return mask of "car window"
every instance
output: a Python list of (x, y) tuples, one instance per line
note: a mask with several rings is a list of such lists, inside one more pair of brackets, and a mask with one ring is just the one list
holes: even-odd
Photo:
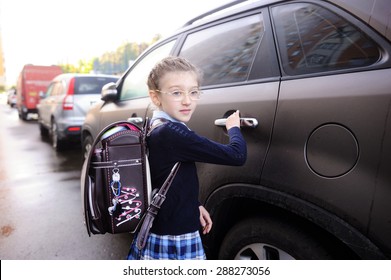
[(203, 85), (208, 85), (238, 82), (247, 80), (253, 63), (255, 55), (264, 34), (264, 29), (263, 18), (261, 14), (257, 14), (218, 25), (188, 35), (181, 50), (180, 55), (190, 60), (202, 70), (204, 74)]
[(115, 83), (118, 79), (114, 77), (77, 77), (75, 80), (74, 90), (74, 94), (100, 94), (104, 85), (108, 83), (113, 82)]
[(45, 98), (51, 96), (53, 96), (53, 92), (55, 83), (51, 83), (48, 87), (45, 95)]
[(55, 83), (54, 86), (53, 90), (51, 94), (53, 96), (59, 96), (63, 94), (64, 92), (64, 86), (62, 82), (60, 81), (59, 81)]
[(56, 82), (52, 82), (48, 87), (45, 97), (60, 95), (62, 91), (62, 83), (57, 81)]
[(120, 100), (123, 100), (135, 98), (144, 97), (148, 95), (147, 84), (147, 78), (149, 73), (155, 64), (160, 60), (169, 55), (176, 41), (174, 40), (161, 46), (149, 53), (143, 58), (133, 67), (125, 78), (122, 86)]
[(276, 31), (278, 44), (284, 69), (287, 74), (294, 75), (308, 73), (320, 72), (367, 66), (377, 62), (380, 58), (380, 50), (376, 43), (358, 28), (343, 18), (324, 8), (319, 6), (307, 3), (296, 3), (277, 6), (272, 9), (272, 13)]

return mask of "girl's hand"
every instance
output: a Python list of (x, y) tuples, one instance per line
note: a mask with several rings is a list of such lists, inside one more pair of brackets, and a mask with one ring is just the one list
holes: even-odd
[(228, 130), (233, 127), (239, 127), (240, 129), (240, 114), (238, 109), (237, 111), (230, 115), (226, 120), (226, 129)]
[(208, 212), (203, 206), (199, 206), (200, 214), (200, 223), (202, 227), (203, 228), (202, 233), (205, 234), (209, 233), (212, 227), (212, 221)]

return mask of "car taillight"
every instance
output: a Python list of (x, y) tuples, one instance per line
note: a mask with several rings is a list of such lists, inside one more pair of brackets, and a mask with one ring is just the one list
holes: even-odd
[(73, 110), (74, 100), (73, 96), (74, 94), (74, 90), (75, 78), (72, 78), (70, 81), (67, 94), (66, 95), (63, 100), (63, 102), (62, 106), (63, 110)]
[(69, 127), (66, 129), (70, 132), (76, 132), (81, 130), (81, 127), (77, 126), (73, 127)]
[(63, 100), (63, 102), (62, 106), (63, 110), (73, 110), (73, 95), (66, 95)]

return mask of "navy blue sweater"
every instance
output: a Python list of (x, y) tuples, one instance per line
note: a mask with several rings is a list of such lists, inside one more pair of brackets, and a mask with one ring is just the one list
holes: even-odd
[(170, 172), (174, 164), (179, 161), (181, 165), (176, 176), (173, 181), (166, 198), (154, 222), (151, 232), (161, 235), (178, 235), (186, 233), (194, 232), (200, 229), (200, 217), (198, 196), (199, 194), (199, 184), (195, 162), (202, 162), (216, 164), (239, 166), (244, 164), (246, 160), (246, 144), (239, 128), (235, 127), (231, 128), (228, 132), (230, 140), (227, 145), (214, 142), (191, 131), (182, 123), (168, 121), (162, 125), (154, 129), (151, 134), (147, 139), (147, 143), (149, 150), (149, 159), (153, 188), (160, 188)]

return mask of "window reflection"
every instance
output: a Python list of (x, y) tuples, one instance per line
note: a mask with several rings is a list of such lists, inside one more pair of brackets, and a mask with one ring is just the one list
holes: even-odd
[(120, 100), (123, 100), (144, 97), (148, 96), (148, 89), (146, 83), (148, 76), (149, 72), (158, 61), (169, 55), (174, 45), (175, 41), (174, 40), (165, 44), (154, 50), (137, 63), (137, 64), (128, 74), (125, 79), (122, 87)]
[(304, 4), (292, 4), (284, 5), (273, 8), (273, 15), (277, 33), (278, 42), (284, 65), (285, 71), (289, 74), (298, 74), (366, 66), (374, 63), (378, 61), (380, 57), (380, 51), (376, 44), (360, 30), (342, 18), (321, 7), (315, 5), (302, 3)]
[(201, 68), (204, 74), (204, 78), (203, 85), (219, 84), (243, 81), (247, 80), (251, 69), (255, 54), (264, 33), (264, 28), (261, 14), (225, 23), (189, 35), (186, 40), (182, 49), (180, 55), (188, 59)]

